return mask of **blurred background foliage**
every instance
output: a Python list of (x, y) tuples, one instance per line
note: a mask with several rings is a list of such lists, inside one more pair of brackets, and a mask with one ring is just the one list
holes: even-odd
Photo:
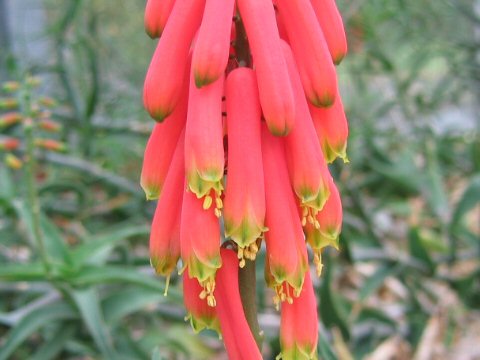
[[(340, 183), (345, 215), (340, 252), (328, 251), (324, 275), (317, 282), (321, 328), (319, 352), (321, 359), (479, 359), (480, 330), (480, 147), (479, 126), (480, 70), (480, 3), (476, 0), (338, 0), (348, 32), (350, 54), (338, 68), (342, 92), (350, 124), (349, 164), (333, 164), (332, 171)], [(0, 359), (225, 359), (221, 343), (211, 332), (196, 337), (185, 321), (178, 277), (173, 277), (168, 296), (163, 297), (164, 281), (154, 276), (148, 261), (148, 232), (154, 204), (146, 202), (138, 183), (144, 145), (153, 124), (141, 107), (142, 81), (155, 45), (143, 32), (143, 0), (0, 0), (0, 75), (2, 80), (21, 80), (30, 73), (42, 79), (40, 87), (31, 91), (33, 101), (47, 95), (58, 102), (51, 117), (63, 126), (56, 138), (69, 146), (63, 153), (37, 149), (34, 153), (34, 189), (41, 203), (39, 222), (50, 267), (45, 268), (35, 241), (35, 228), (27, 165), (16, 171), (2, 162), (0, 171)], [(271, 306), (271, 293), (263, 287), (262, 255), (258, 262), (260, 322), (265, 334), (265, 357), (273, 360), (278, 351), (278, 315)], [(18, 125), (0, 128), (0, 138), (17, 137), (23, 144), (13, 153), (27, 164), (27, 129)]]

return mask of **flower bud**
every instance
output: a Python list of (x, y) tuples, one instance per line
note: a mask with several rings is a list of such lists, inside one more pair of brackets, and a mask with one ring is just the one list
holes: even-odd
[(188, 53), (194, 36), (200, 24), (204, 7), (205, 0), (183, 0), (176, 1), (169, 18), (169, 20), (159, 41), (148, 69), (144, 85), (143, 101), (146, 109), (153, 118), (160, 122), (172, 113), (180, 100), (185, 70), (188, 63)]
[(18, 108), (19, 104), (18, 100), (14, 98), (0, 98), (0, 110), (10, 110)]
[(7, 81), (2, 84), (2, 90), (7, 93), (12, 93), (16, 91), (20, 88), (20, 83), (16, 81)]
[(67, 147), (65, 143), (56, 140), (50, 139), (44, 139), (38, 138), (34, 140), (35, 147), (36, 146), (43, 149), (58, 152), (63, 152), (67, 150)]
[(335, 68), (330, 55), (327, 44), (311, 4), (309, 0), (277, 0), (278, 9), (283, 22), (286, 28), (289, 40), (299, 71), (304, 90), (307, 97), (310, 102), (317, 107), (324, 106), (330, 106), (334, 102), (337, 83), (337, 78)]
[(4, 114), (0, 116), (0, 128), (3, 128), (8, 127), (14, 125), (18, 123), (23, 119), (22, 114), (21, 114), (17, 112), (10, 112)]
[(281, 47), (279, 33), (275, 21), (275, 12), (271, 0), (238, 0), (237, 3), (247, 35), (253, 58), (258, 84), (260, 101), (264, 117), (269, 129), (275, 136), (286, 136), (294, 126), (295, 106), (293, 92)]
[(10, 151), (15, 150), (19, 147), (20, 143), (20, 142), (18, 139), (14, 138), (1, 138), (0, 141), (0, 150)]
[(347, 41), (342, 18), (336, 5), (335, 0), (311, 0), (311, 2), (324, 35), (333, 61), (335, 64), (339, 64), (346, 54), (347, 52)]
[(15, 170), (16, 170), (20, 169), (23, 165), (23, 162), (19, 158), (14, 155), (10, 153), (9, 153), (5, 155), (5, 162), (7, 166)]
[(198, 34), (195, 45), (192, 58), (192, 66), (196, 86), (200, 88), (217, 80), (224, 72), (228, 61), (230, 45), (230, 38), (232, 23), (232, 17), (235, 0), (208, 0), (206, 3), (202, 21)]
[(145, 9), (144, 24), (146, 33), (152, 38), (157, 38), (161, 36), (173, 7), (176, 0), (147, 0)]
[(38, 122), (39, 128), (45, 131), (55, 133), (60, 131), (61, 130), (61, 126), (58, 122), (48, 119), (43, 119)]

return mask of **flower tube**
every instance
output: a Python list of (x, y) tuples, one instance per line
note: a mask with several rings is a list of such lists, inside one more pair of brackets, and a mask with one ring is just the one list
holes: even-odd
[(272, 2), (268, 0), (238, 0), (237, 3), (246, 31), (253, 58), (258, 84), (260, 101), (264, 117), (270, 131), (277, 136), (286, 136), (294, 126), (295, 108), (293, 93), (281, 47), (279, 33), (275, 21), (275, 13)]
[(167, 24), (155, 50), (145, 78), (143, 97), (144, 106), (154, 120), (161, 122), (173, 112), (179, 101), (181, 96), (184, 73), (188, 63), (188, 53), (194, 36), (201, 22), (205, 0), (176, 0)]
[[(241, 268), (245, 263), (245, 258), (254, 260), (258, 249), (256, 241), (266, 229), (264, 225), (265, 217), (265, 195), (261, 145), (261, 112), (255, 75), (253, 70), (245, 68), (238, 68), (230, 73), (226, 82), (226, 99), (228, 142), (228, 172), (224, 203), (224, 213), (225, 233), (226, 237), (230, 237), (238, 246), (238, 253)], [(245, 149), (248, 149), (248, 156), (245, 156)]]

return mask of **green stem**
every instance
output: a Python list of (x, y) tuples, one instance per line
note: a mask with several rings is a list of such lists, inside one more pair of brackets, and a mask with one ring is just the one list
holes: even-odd
[(262, 347), (262, 338), (257, 317), (256, 296), (256, 270), (255, 261), (247, 260), (245, 266), (239, 270), (239, 285), (243, 308), (248, 323), (260, 351)]
[(33, 130), (34, 126), (31, 116), (32, 115), (31, 106), (30, 93), (31, 89), (27, 88), (22, 100), (23, 113), (25, 117), (24, 127), (24, 131), (26, 142), (26, 182), (28, 194), (28, 202), (31, 208), (32, 214), (32, 223), (34, 240), (47, 275), (47, 277), (50, 277), (51, 271), (50, 261), (46, 249), (41, 228), (40, 209), (40, 204), (35, 181), (35, 172), (36, 162), (34, 154), (35, 147)]
[[(260, 352), (262, 347), (262, 336), (259, 328), (256, 301), (256, 270), (255, 261), (246, 260), (245, 266), (239, 270), (239, 288), (245, 316)], [(239, 14), (235, 16), (236, 37), (233, 45), (234, 45), (238, 65), (242, 67), (251, 67), (252, 63), (251, 58), (251, 53), (245, 29)]]

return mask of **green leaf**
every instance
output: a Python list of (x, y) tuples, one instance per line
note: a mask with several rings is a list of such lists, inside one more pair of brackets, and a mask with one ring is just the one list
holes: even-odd
[(431, 258), (423, 242), (419, 232), (419, 229), (413, 226), (409, 231), (408, 235), (410, 254), (425, 265), (428, 271), (432, 274), (435, 270), (435, 264)]
[(318, 350), (320, 357), (320, 359), (325, 360), (337, 360), (337, 356), (335, 354), (328, 341), (321, 332), (319, 335)]
[(350, 336), (347, 323), (343, 315), (338, 307), (338, 299), (334, 295), (331, 289), (333, 263), (330, 261), (330, 257), (326, 256), (325, 259), (325, 267), (324, 265), (325, 272), (323, 282), (320, 289), (320, 317), (325, 326), (330, 327), (338, 327), (341, 331), (344, 338), (348, 340)]
[(0, 279), (6, 281), (45, 281), (45, 274), (44, 267), (39, 263), (28, 263), (26, 264), (9, 264), (0, 266)]
[(57, 303), (35, 309), (19, 321), (10, 331), (7, 335), (2, 347), (0, 349), (0, 360), (7, 360), (10, 356), (24, 341), (41, 327), (50, 324), (55, 321), (75, 318), (77, 315), (70, 305), (63, 303)]
[(160, 350), (158, 346), (157, 347), (156, 346), (152, 352), (151, 360), (163, 360), (163, 358), (160, 352)]
[(106, 359), (116, 359), (116, 356), (109, 333), (104, 321), (96, 290), (90, 287), (90, 288), (69, 290), (69, 292), (77, 307), (86, 326), (100, 351)]
[(29, 357), (29, 360), (48, 360), (55, 359), (59, 353), (63, 350), (66, 342), (72, 338), (75, 332), (75, 324), (67, 324), (69, 325), (60, 326), (58, 330), (53, 334), (54, 335), (38, 349), (33, 356)]
[(76, 265), (80, 265), (86, 263), (99, 265), (104, 263), (111, 251), (117, 243), (133, 236), (147, 236), (150, 232), (150, 228), (143, 225), (129, 225), (114, 229), (110, 229), (103, 234), (91, 238), (85, 243), (74, 249), (72, 256)]
[(444, 184), (443, 177), (436, 152), (432, 141), (428, 141), (426, 144), (426, 158), (427, 162), (426, 167), (426, 181), (423, 185), (424, 191), (426, 195), (427, 201), (435, 214), (435, 215), (441, 219), (445, 219), (448, 211), (448, 201)]
[(381, 265), (375, 272), (375, 273), (367, 278), (359, 292), (359, 297), (362, 302), (371, 294), (379, 288), (383, 283), (388, 276), (393, 276), (399, 272), (401, 268), (400, 266), (390, 265)]
[(15, 190), (19, 187), (15, 186), (15, 182), (12, 178), (11, 172), (5, 166), (1, 166), (3, 167), (0, 167), (0, 198), (4, 198), (6, 200), (10, 200), (16, 195), (17, 191)]
[[(75, 274), (72, 274), (68, 279), (77, 286), (86, 286), (105, 283), (119, 282), (124, 284), (129, 283), (152, 289), (162, 293), (165, 289), (165, 285), (159, 278), (158, 280), (144, 273), (139, 272), (136, 268), (124, 266), (89, 266), (81, 269), (81, 271)], [(169, 292), (170, 295), (175, 292)]]
[(453, 228), (457, 227), (465, 214), (477, 205), (480, 201), (480, 175), (476, 175), (478, 176), (473, 177), (468, 186), (464, 192), (460, 200), (457, 204), (454, 211), (451, 222), (450, 227)]
[(132, 287), (111, 293), (102, 303), (102, 308), (105, 315), (105, 319), (108, 324), (116, 323), (116, 322), (129, 314), (140, 310), (151, 304), (162, 302), (164, 298), (163, 294), (159, 291), (146, 288)]
[[(58, 228), (42, 213), (40, 213), (40, 225), (46, 250), (50, 257), (58, 262), (65, 263), (70, 263), (71, 261), (70, 254), (62, 236)], [(25, 225), (27, 229), (28, 235), (32, 244), (36, 244), (34, 231), (32, 210), (28, 204), (22, 201), (16, 200), (13, 204), (18, 217)]]

